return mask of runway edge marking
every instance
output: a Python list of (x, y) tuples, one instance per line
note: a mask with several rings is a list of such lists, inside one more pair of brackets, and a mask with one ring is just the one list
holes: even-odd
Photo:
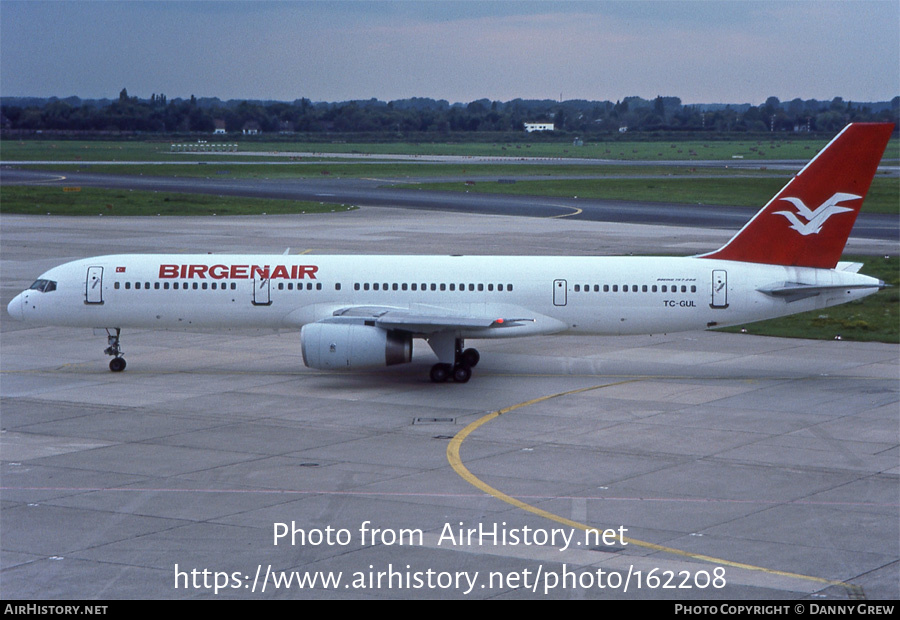
[[(544, 396), (518, 403), (490, 413), (472, 422), (455, 435), (447, 446), (446, 455), (449, 463), (456, 473), (468, 483), (495, 498), (520, 509), (569, 527), (586, 531), (604, 528), (592, 526), (563, 517), (523, 502), (487, 484), (469, 471), (462, 461), (460, 454), (461, 445), (471, 434), (486, 424), (507, 413), (553, 399), (605, 388), (643, 381), (643, 379), (631, 379), (622, 381), (580, 388)], [(862, 590), (859, 586), (841, 581), (773, 569), (690, 552), (645, 541), (624, 537), (622, 541), (641, 547), (709, 563), (713, 563), (756, 572), (814, 582), (829, 586), (839, 586), (846, 589), (851, 598), (864, 597)]]

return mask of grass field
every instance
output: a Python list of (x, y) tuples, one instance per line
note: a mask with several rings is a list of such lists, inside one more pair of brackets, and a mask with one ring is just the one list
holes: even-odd
[[(3, 160), (48, 160), (72, 162), (71, 166), (34, 166), (39, 169), (153, 176), (239, 179), (340, 178), (414, 179), (418, 177), (462, 177), (475, 182), (475, 186), (458, 183), (416, 185), (424, 189), (588, 198), (714, 204), (755, 207), (761, 206), (788, 181), (793, 171), (760, 168), (691, 167), (690, 160), (707, 159), (730, 161), (734, 155), (746, 160), (765, 158), (796, 160), (798, 171), (827, 141), (783, 137), (777, 140), (686, 142), (615, 142), (587, 144), (583, 147), (552, 143), (518, 144), (444, 144), (434, 143), (360, 144), (280, 143), (249, 142), (239, 145), (239, 149), (280, 153), (242, 165), (235, 164), (235, 159), (247, 160), (248, 156), (201, 153), (172, 153), (170, 142), (130, 141), (4, 141), (1, 146)], [(473, 163), (467, 164), (378, 163), (306, 158), (297, 162), (284, 155), (285, 151), (352, 153), (460, 155), (516, 157), (579, 157), (598, 158), (597, 165)], [(897, 213), (900, 209), (900, 178), (883, 176), (875, 179), (864, 209), (873, 213)], [(685, 165), (653, 166), (603, 165), (602, 159), (649, 161), (663, 159), (681, 161)], [(900, 141), (891, 140), (884, 161), (896, 161), (900, 156)], [(89, 161), (149, 162), (145, 165), (89, 165)], [(599, 179), (546, 180), (546, 176), (579, 176), (608, 177)], [(530, 176), (533, 180), (499, 184), (496, 180), (512, 176)]]
[(116, 216), (163, 216), (296, 214), (346, 211), (355, 207), (314, 202), (304, 202), (285, 200), (274, 200), (200, 194), (155, 192), (80, 188), (76, 191), (65, 191), (60, 187), (32, 186), (0, 186), (0, 213), (13, 213), (37, 215)]
[(505, 177), (530, 177), (534, 178), (568, 176), (611, 176), (659, 177), (678, 176), (694, 177), (705, 176), (777, 176), (788, 179), (790, 171), (771, 171), (761, 168), (692, 167), (688, 165), (662, 165), (592, 164), (570, 165), (560, 163), (541, 165), (497, 164), (455, 164), (402, 162), (380, 163), (334, 160), (310, 162), (257, 162), (252, 163), (220, 161), (172, 164), (164, 163), (146, 163), (133, 165), (76, 163), (38, 164), (21, 166), (25, 169), (66, 172), (86, 172), (106, 174), (199, 178), (213, 178), (217, 177), (264, 179), (317, 178), (325, 177), (342, 178), (413, 179), (424, 177), (488, 178), (494, 180)]
[[(736, 157), (747, 160), (778, 159), (808, 161), (832, 138), (802, 138), (794, 136), (778, 136), (777, 139), (759, 140), (683, 141), (622, 141), (588, 142), (583, 146), (575, 146), (568, 140), (527, 144), (499, 143), (445, 143), (435, 142), (374, 144), (370, 143), (334, 143), (241, 141), (239, 136), (221, 143), (237, 144), (240, 151), (273, 153), (275, 159), (287, 159), (289, 153), (398, 154), (417, 155), (444, 155), (490, 157), (580, 158), (647, 161), (670, 160), (730, 160)], [(103, 160), (114, 161), (225, 161), (242, 158), (237, 154), (173, 153), (171, 141), (5, 140), (0, 146), (0, 157), (5, 161), (38, 160), (73, 161)], [(900, 157), (900, 140), (891, 140), (883, 159), (896, 162)]]

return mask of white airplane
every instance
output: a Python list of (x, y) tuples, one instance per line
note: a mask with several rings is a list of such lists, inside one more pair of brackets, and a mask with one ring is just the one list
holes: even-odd
[(111, 371), (125, 370), (119, 333), (126, 328), (192, 329), (229, 328), (299, 329), (303, 362), (314, 369), (353, 369), (411, 362), (413, 339), (424, 339), (439, 359), (430, 371), (432, 381), (468, 382), (480, 353), (464, 346), (464, 340), (558, 334), (608, 335), (676, 332), (745, 323), (827, 307), (868, 296), (885, 286), (882, 281), (857, 273), (862, 264), (838, 262), (894, 126), (890, 124), (850, 124), (798, 173), (749, 223), (718, 251), (692, 257), (299, 256), (275, 255), (111, 255), (72, 261), (47, 271), (7, 305), (10, 316), (33, 324), (106, 329)]

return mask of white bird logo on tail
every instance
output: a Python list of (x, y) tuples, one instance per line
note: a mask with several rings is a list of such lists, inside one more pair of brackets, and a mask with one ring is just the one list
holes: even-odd
[[(796, 207), (797, 212), (779, 211), (775, 213), (783, 216), (789, 220), (792, 228), (804, 236), (819, 233), (826, 220), (833, 215), (843, 212), (853, 211), (852, 208), (836, 206), (843, 201), (862, 198), (857, 195), (838, 192), (814, 210), (808, 208), (801, 199), (793, 197), (785, 197), (781, 199), (790, 202)], [(802, 222), (797, 215), (805, 219), (806, 223)]]

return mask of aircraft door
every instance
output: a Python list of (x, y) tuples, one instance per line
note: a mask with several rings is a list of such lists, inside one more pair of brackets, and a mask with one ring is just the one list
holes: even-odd
[(728, 307), (727, 294), (727, 272), (724, 270), (712, 270), (712, 299), (710, 305), (711, 308), (716, 308), (723, 309)]
[(567, 281), (563, 279), (558, 279), (553, 281), (553, 302), (555, 306), (565, 306), (567, 303)]
[(271, 305), (270, 288), (270, 279), (254, 278), (253, 281), (253, 305), (261, 305), (266, 306)]
[(85, 304), (103, 304), (102, 290), (103, 286), (102, 280), (103, 267), (99, 266), (92, 266), (87, 269), (85, 288)]

